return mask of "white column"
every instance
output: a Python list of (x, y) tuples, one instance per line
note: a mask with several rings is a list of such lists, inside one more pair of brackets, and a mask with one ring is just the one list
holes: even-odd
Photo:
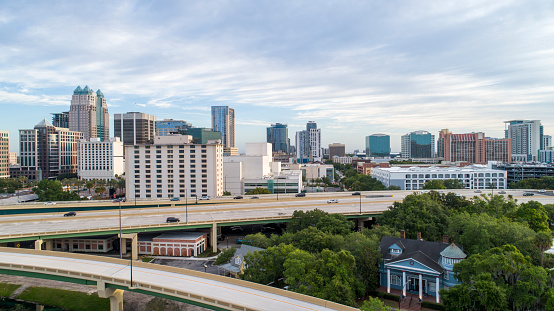
[(406, 273), (407, 272), (403, 271), (402, 282), (403, 287), (402, 292), (403, 296), (406, 296)]
[(423, 290), (423, 286), (422, 286), (423, 284), (422, 275), (420, 272), (419, 277), (419, 299), (422, 300)]
[(387, 268), (387, 293), (391, 294), (390, 293), (390, 278), (391, 280), (390, 272), (390, 268)]
[(437, 276), (436, 279), (436, 303), (440, 303), (439, 291), (440, 287), (439, 280), (439, 276)]

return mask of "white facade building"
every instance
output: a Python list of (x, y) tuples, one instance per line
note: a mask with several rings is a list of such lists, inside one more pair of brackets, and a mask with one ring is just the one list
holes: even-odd
[[(223, 156), (224, 178), (224, 191), (227, 191), (234, 195), (243, 194), (257, 187), (265, 188), (269, 190), (274, 194), (277, 190), (280, 193), (295, 193), (300, 192), (301, 186), (301, 176), (300, 172), (288, 172), (285, 174), (281, 172), (281, 162), (273, 162), (272, 151), (272, 143), (246, 143), (246, 154), (235, 156)], [(273, 189), (274, 183), (279, 185)]]
[(80, 179), (88, 180), (95, 179), (109, 180), (113, 179), (117, 176), (123, 175), (124, 171), (123, 142), (117, 137), (111, 139), (108, 141), (102, 141), (98, 138), (92, 138), (88, 141), (84, 141), (80, 142), (79, 155), (78, 175)]
[(543, 150), (548, 150), (549, 147), (552, 147), (552, 136), (550, 135), (543, 135)]
[(508, 125), (506, 133), (506, 138), (510, 138), (512, 141), (512, 161), (521, 161), (526, 162), (538, 160), (538, 154), (543, 143), (542, 126), (540, 120), (513, 120), (504, 122)]
[(450, 167), (446, 168), (440, 167), (405, 167), (373, 168), (371, 171), (371, 176), (382, 182), (387, 187), (392, 185), (400, 187), (403, 190), (418, 190), (422, 189), (426, 181), (438, 179), (444, 180), (453, 179), (458, 179), (465, 185), (466, 189), (489, 189), (490, 185), (494, 185), (496, 189), (506, 189), (507, 185), (507, 175), (506, 171), (491, 169), (484, 165), (473, 165), (462, 167)]
[(182, 197), (194, 195), (199, 196), (223, 196), (223, 148), (221, 144), (191, 144), (192, 137), (188, 135), (171, 135), (169, 136), (156, 136), (152, 145), (147, 144), (132, 146), (126, 146), (125, 156), (126, 188), (127, 198), (163, 198)]
[(334, 166), (328, 164), (310, 163), (307, 164), (289, 164), (288, 167), (292, 170), (301, 170), (303, 175), (306, 180), (314, 180), (318, 178), (322, 178), (327, 177), (332, 180), (334, 180)]

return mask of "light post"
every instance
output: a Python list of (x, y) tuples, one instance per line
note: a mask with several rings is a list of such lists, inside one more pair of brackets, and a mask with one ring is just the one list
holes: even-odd
[(360, 205), (359, 203), (360, 212), (359, 212), (361, 216), (362, 212), (362, 204), (361, 206), (362, 195), (359, 189), (360, 187), (357, 185), (355, 185), (355, 190), (358, 191), (360, 199)]
[[(134, 287), (133, 286), (133, 278), (132, 263), (133, 259), (132, 248), (131, 246), (130, 257), (130, 288)], [(135, 236), (137, 239), (138, 240), (138, 232), (136, 235), (132, 237), (131, 244), (132, 246)], [(137, 240), (137, 243), (139, 242)]]
[(122, 259), (122, 235), (121, 218), (121, 201), (119, 201), (119, 231), (120, 249), (120, 259)]
[(188, 225), (188, 201), (187, 194), (187, 190), (185, 187), (185, 199), (186, 215), (186, 222)]
[(205, 264), (203, 264), (203, 266), (205, 269), (205, 273), (207, 273), (207, 265)]

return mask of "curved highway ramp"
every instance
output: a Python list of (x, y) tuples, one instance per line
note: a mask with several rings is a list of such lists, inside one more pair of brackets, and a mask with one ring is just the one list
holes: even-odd
[(123, 310), (122, 298), (124, 290), (131, 290), (147, 294), (189, 303), (217, 310), (239, 310), (243, 311), (264, 310), (286, 311), (291, 310), (357, 310), (357, 309), (320, 299), (250, 282), (185, 269), (138, 262), (133, 262), (131, 270), (130, 261), (89, 255), (0, 247), (0, 274), (8, 274), (51, 279), (62, 281), (98, 286), (99, 297), (110, 297), (111, 310)]

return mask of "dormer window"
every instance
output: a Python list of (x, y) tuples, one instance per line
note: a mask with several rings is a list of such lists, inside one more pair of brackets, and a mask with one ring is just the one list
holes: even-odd
[(397, 254), (395, 255), (401, 254), (401, 250), (399, 249), (397, 249), (391, 248), (390, 251), (391, 254)]
[(453, 264), (458, 263), (462, 260), (460, 259), (455, 259), (444, 257), (442, 259), (443, 264), (448, 265), (455, 265)]

